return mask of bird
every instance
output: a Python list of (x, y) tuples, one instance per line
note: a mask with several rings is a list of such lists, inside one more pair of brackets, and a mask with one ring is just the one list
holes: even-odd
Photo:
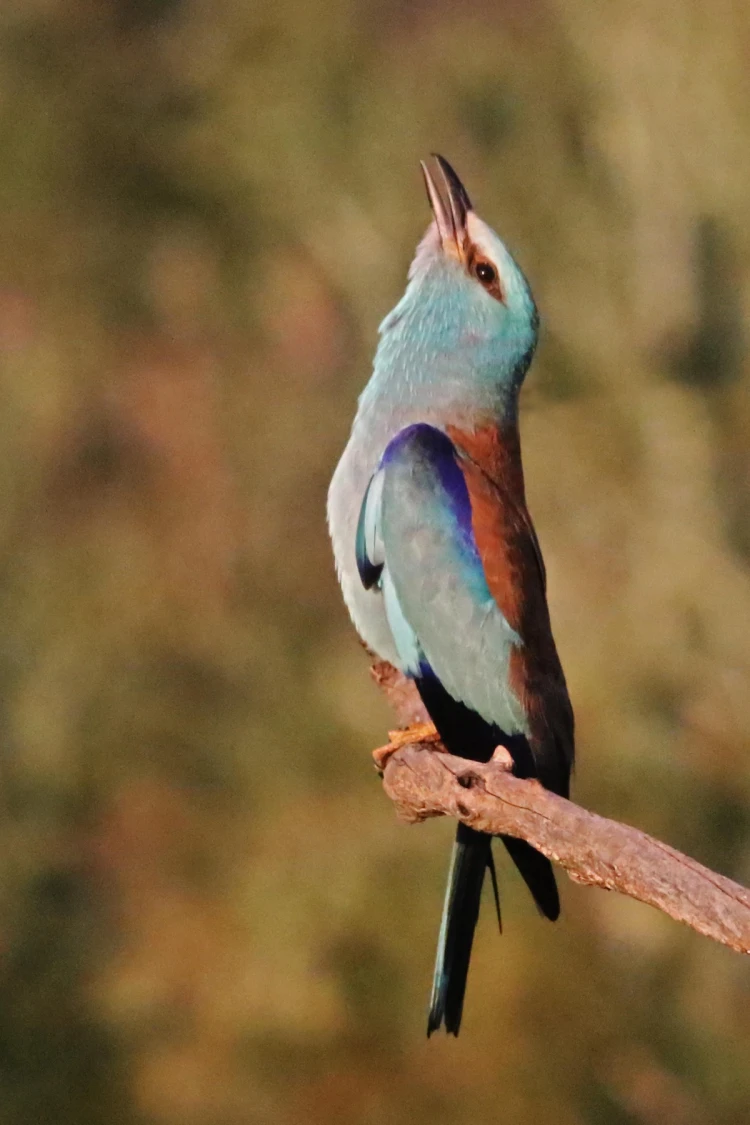
[[(519, 431), (519, 393), (537, 344), (540, 320), (528, 281), (498, 235), (478, 216), (458, 175), (445, 158), (433, 153), (430, 164), (420, 161), (432, 216), (409, 270), (405, 293), (381, 323), (372, 374), (360, 397), (349, 439), (329, 485), (327, 516), (336, 568), (347, 609), (366, 648), (413, 681), (446, 751), (476, 761), (488, 761), (499, 746), (511, 754), (515, 776), (535, 779), (556, 793), (567, 797), (574, 756), (574, 715), (550, 624), (544, 560), (526, 503)], [(489, 871), (499, 923), (500, 905), (491, 837), (459, 823), (451, 857), (428, 1013), (427, 1035), (439, 1029), (458, 1036), (483, 883)], [(542, 915), (554, 922), (561, 910), (551, 862), (523, 840), (503, 835), (504, 844)]]

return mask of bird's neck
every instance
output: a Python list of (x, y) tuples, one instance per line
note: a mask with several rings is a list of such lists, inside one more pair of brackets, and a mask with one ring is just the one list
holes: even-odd
[(490, 330), (476, 308), (466, 309), (460, 286), (446, 288), (441, 272), (434, 276), (428, 271), (412, 279), (403, 298), (382, 323), (372, 376), (360, 399), (360, 413), (374, 413), (420, 410), (434, 418), (440, 416), (475, 427), (480, 418), (503, 419), (516, 416), (519, 390), (537, 340), (534, 316), (509, 315), (502, 333)]
[(359, 413), (397, 412), (401, 410), (421, 413), (425, 421), (440, 418), (459, 421), (473, 427), (487, 417), (502, 420), (516, 416), (518, 389), (512, 379), (502, 371), (493, 379), (486, 371), (471, 377), (460, 358), (445, 353), (437, 356), (427, 356), (418, 360), (390, 364), (378, 363), (360, 399)]
[[(404, 426), (418, 422), (426, 422), (447, 431), (449, 424), (464, 433), (487, 434), (480, 443), (487, 456), (499, 465), (501, 453), (491, 454), (491, 449), (506, 443), (510, 451), (518, 450), (517, 430), (518, 392), (521, 382), (500, 365), (478, 373), (462, 359), (446, 351), (420, 355), (397, 353), (391, 339), (381, 341), (373, 374), (360, 398), (355, 427), (373, 440), (389, 439)], [(494, 431), (510, 435), (507, 443), (496, 441), (489, 436)]]

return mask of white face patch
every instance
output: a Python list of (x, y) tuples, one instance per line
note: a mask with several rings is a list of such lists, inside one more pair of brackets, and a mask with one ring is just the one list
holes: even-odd
[(502, 281), (504, 281), (503, 272), (505, 253), (504, 248), (498, 237), (487, 224), (472, 211), (467, 216), (466, 228), (470, 239), (480, 254), (495, 266)]
[(531, 300), (526, 281), (518, 266), (501, 240), (489, 226), (473, 212), (469, 212), (466, 225), (468, 234), (477, 251), (495, 266), (502, 290), (509, 305), (513, 306), (519, 298), (525, 301)]

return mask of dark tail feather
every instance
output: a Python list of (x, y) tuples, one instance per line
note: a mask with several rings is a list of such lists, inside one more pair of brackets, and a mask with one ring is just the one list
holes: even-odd
[(500, 899), (498, 882), (494, 858), (491, 845), (488, 854), (488, 861), (487, 865), (491, 876), (491, 883), (498, 925), (499, 933), (502, 934), (502, 919)]
[[(491, 870), (498, 920), (501, 929), (500, 906), (491, 848), (492, 837), (459, 824), (453, 851), (440, 930), (428, 1021), (428, 1036), (444, 1024), (447, 1032), (457, 1036), (459, 1032), (474, 934), (478, 918), (485, 869)], [(550, 861), (525, 841), (509, 836), (501, 836), (502, 840), (531, 893), (540, 912), (551, 920), (556, 920), (561, 911), (555, 878)]]
[(553, 921), (559, 917), (560, 911), (559, 897), (553, 869), (549, 860), (525, 841), (514, 837), (503, 835), (502, 840), (512, 859), (529, 889), (540, 912), (549, 919)]
[(457, 1036), (459, 1031), (474, 933), (479, 913), (481, 894), (485, 871), (491, 863), (491, 837), (459, 824), (453, 851), (440, 930), (427, 1029), (428, 1036), (444, 1024), (447, 1032)]

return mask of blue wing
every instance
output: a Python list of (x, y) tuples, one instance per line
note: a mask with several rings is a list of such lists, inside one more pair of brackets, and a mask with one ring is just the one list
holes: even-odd
[(490, 592), (473, 535), (470, 498), (455, 446), (443, 432), (424, 423), (405, 428), (390, 442), (367, 491), (360, 517), (357, 547), (358, 566), (364, 585), (379, 583), (385, 599), (386, 612), (403, 671), (415, 678), (432, 673), (449, 695), (510, 735), (527, 733), (526, 716), (509, 683), (509, 662), (513, 647), (522, 645), (521, 637), (508, 624)]

